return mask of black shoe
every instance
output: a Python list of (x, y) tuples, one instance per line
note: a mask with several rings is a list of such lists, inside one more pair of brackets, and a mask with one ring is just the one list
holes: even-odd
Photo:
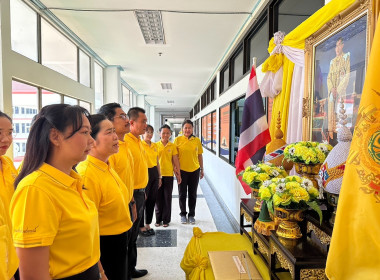
[(151, 235), (155, 235), (155, 233), (154, 229), (151, 228), (147, 230), (150, 236)]
[(139, 269), (135, 269), (131, 274), (131, 277), (134, 278), (139, 278), (145, 276), (148, 272), (147, 270), (143, 269), (137, 270)]
[(140, 235), (146, 237), (147, 237), (151, 235), (148, 230), (142, 231), (141, 229), (140, 231)]

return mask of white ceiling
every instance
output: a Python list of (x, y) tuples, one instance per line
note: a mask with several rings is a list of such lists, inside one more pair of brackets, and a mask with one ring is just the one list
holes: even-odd
[[(120, 65), (124, 70), (120, 75), (126, 82), (140, 94), (146, 95), (146, 101), (160, 109), (167, 109), (171, 111), (189, 111), (209, 81), (218, 64), (249, 15), (245, 14), (211, 14), (162, 12), (162, 17), (166, 41), (166, 45), (146, 45), (136, 18), (132, 11), (114, 12), (73, 11), (50, 9), (55, 15), (75, 33), (109, 65)], [(42, 0), (41, 2), (48, 8), (99, 9), (137, 9), (209, 12), (245, 12), (250, 13), (258, 0), (193, 0), (189, 1), (179, 0), (80, 0)], [(172, 91), (162, 90), (161, 83), (172, 83)], [(175, 100), (173, 105), (166, 101)]]

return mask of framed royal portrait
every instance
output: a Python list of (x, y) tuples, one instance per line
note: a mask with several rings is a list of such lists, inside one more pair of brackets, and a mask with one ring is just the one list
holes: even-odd
[(334, 146), (337, 142), (337, 130), (340, 126), (339, 120), (340, 110), (345, 109), (347, 127), (353, 131), (357, 118), (358, 110), (365, 78), (367, 65), (373, 33), (371, 1), (358, 1), (350, 7), (344, 11), (307, 39), (305, 43), (305, 90), (303, 104), (303, 139), (308, 140), (328, 143)]

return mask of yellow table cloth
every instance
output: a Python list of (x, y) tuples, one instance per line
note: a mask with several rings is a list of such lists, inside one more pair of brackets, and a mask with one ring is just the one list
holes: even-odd
[[(252, 245), (251, 241), (246, 236), (238, 234), (230, 234), (222, 232), (207, 232), (203, 233), (198, 227), (194, 227), (193, 232), (193, 236), (188, 245), (184, 253), (184, 255), (180, 265), (186, 274), (186, 279), (191, 280), (211, 280), (215, 279), (212, 270), (208, 255), (208, 251), (227, 251), (246, 250), (249, 254), (264, 280), (270, 280), (270, 274), (266, 265), (259, 255), (253, 255)], [(281, 273), (280, 279), (290, 279), (290, 273)]]

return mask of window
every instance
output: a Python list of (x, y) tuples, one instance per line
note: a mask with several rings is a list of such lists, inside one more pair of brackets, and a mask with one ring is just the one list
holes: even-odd
[(130, 107), (130, 92), (128, 88), (124, 86), (122, 86), (122, 90), (123, 98), (122, 100), (123, 104), (124, 104), (129, 107)]
[(243, 109), (245, 100), (245, 96), (231, 103), (231, 132), (231, 138), (230, 136), (231, 142), (230, 159), (232, 164), (234, 164), (238, 149), (240, 134), (242, 122)]
[(230, 155), (230, 104), (228, 104), (220, 108), (219, 113), (219, 126), (220, 130), (219, 139), (219, 154), (222, 159), (226, 159), (226, 161), (229, 161)]
[(61, 102), (61, 95), (53, 92), (51, 92), (47, 90), (42, 89), (41, 94), (42, 92), (41, 103), (42, 107), (47, 106), (45, 105), (56, 104), (60, 104)]
[(216, 152), (216, 134), (217, 128), (216, 115), (216, 111), (212, 112), (211, 115), (212, 130), (211, 139), (211, 149), (215, 154)]
[(67, 38), (45, 20), (41, 18), (41, 44), (42, 64), (76, 81), (78, 80), (77, 73), (77, 47)]
[(12, 50), (21, 54), (35, 61), (38, 61), (37, 28), (37, 14), (28, 6), (20, 0), (11, 0), (10, 3), (11, 31), (11, 46)]
[(267, 17), (263, 17), (254, 27), (248, 36), (247, 43), (248, 41), (248, 53), (247, 58), (250, 60), (247, 63), (246, 71), (249, 71), (253, 63), (253, 57), (256, 57), (257, 59), (256, 65), (258, 66), (262, 64), (269, 55), (267, 50), (269, 41), (269, 27)]
[(14, 110), (12, 118), (14, 123), (16, 124), (16, 131), (17, 135), (13, 140), (14, 144), (13, 153), (14, 163), (17, 168), (23, 159), (25, 153), (25, 149), (22, 149), (23, 145), (21, 144), (25, 144), (29, 134), (29, 129), (33, 116), (37, 113), (38, 109), (38, 88), (31, 86), (27, 84), (16, 81), (12, 81), (12, 98), (13, 108), (20, 108), (20, 110)]
[(81, 50), (79, 50), (79, 82), (84, 85), (88, 87), (90, 87), (90, 57)]
[(91, 104), (87, 102), (79, 100), (79, 106), (83, 107), (84, 108), (90, 113), (91, 113)]
[(64, 96), (64, 104), (74, 105), (78, 105), (78, 101), (77, 99), (66, 96)]
[(301, 1), (295, 0), (284, 0), (282, 1), (277, 1), (274, 5), (275, 12), (278, 16), (278, 25), (276, 29), (277, 30), (285, 32), (287, 34), (295, 28), (319, 9), (324, 6), (325, 0), (305, 0)]
[(99, 64), (95, 63), (94, 69), (95, 85), (95, 108), (96, 110), (100, 108), (103, 104), (103, 96), (104, 92), (103, 81), (103, 69)]
[(243, 47), (241, 46), (231, 60), (231, 77), (232, 79), (231, 84), (237, 81), (243, 76), (244, 70), (244, 65), (243, 67), (244, 60), (244, 56)]
[(228, 87), (229, 85), (229, 69), (227, 64), (220, 73), (220, 94), (224, 92)]
[(211, 95), (211, 101), (214, 101), (215, 99), (216, 87), (216, 83), (215, 78), (211, 85), (210, 89)]

